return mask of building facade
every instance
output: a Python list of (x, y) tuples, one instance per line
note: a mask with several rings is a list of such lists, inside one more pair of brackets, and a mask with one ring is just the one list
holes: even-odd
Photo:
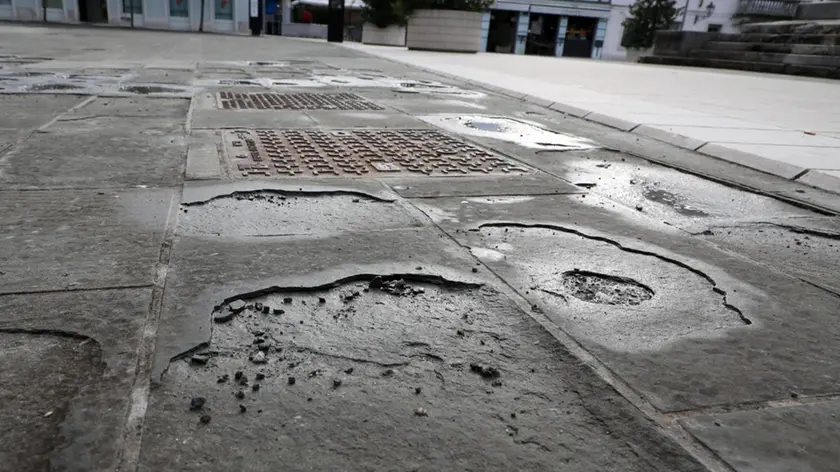
[[(739, 33), (739, 26), (734, 17), (738, 6), (738, 0), (684, 0), (678, 0), (676, 6), (681, 11), (674, 29), (689, 31), (703, 31), (729, 33)], [(629, 17), (629, 9), (634, 0), (612, 0), (608, 24), (602, 54), (602, 59), (613, 60), (624, 60), (628, 58), (628, 51), (620, 45), (624, 32), (623, 22)]]
[[(0, 19), (24, 21), (41, 21), (71, 23), (80, 22), (103, 23), (124, 26), (131, 26), (160, 29), (197, 31), (201, 20), (202, 0), (0, 0)], [(204, 31), (231, 33), (249, 33), (249, 0), (204, 0)]]
[(497, 0), (488, 12), (484, 14), (483, 35), (483, 50), (487, 52), (551, 56), (597, 58), (601, 56), (610, 16), (610, 0), (533, 0)]

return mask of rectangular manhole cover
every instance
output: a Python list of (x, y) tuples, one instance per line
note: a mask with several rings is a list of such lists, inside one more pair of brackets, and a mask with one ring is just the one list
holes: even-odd
[(292, 177), (299, 176), (366, 176), (375, 177), (410, 174), (444, 176), (519, 174), (529, 172), (528, 167), (433, 129), (343, 130), (326, 131), (303, 129), (279, 130), (240, 130), (224, 131), (224, 144), (231, 171), (243, 177), (256, 176)]
[(289, 110), (383, 110), (383, 108), (353, 93), (313, 93), (309, 92), (293, 93), (255, 93), (219, 92), (218, 97), (219, 107), (223, 109)]

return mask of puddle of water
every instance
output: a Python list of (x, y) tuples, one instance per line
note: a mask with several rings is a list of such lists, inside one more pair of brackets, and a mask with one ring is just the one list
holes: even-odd
[(10, 73), (6, 76), (13, 77), (34, 77), (53, 76), (57, 74), (49, 72), (24, 71), (22, 72)]
[(478, 115), (429, 115), (418, 117), (422, 120), (454, 133), (503, 140), (531, 148), (563, 151), (568, 150), (582, 150), (598, 148), (597, 144), (590, 140), (553, 131), (525, 122), (509, 118)]

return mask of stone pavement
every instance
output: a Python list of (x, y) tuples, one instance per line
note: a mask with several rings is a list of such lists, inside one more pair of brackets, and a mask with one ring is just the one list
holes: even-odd
[[(0, 406), (0, 471), (147, 471), (476, 470), (653, 471), (837, 471), (840, 313), (840, 225), (836, 196), (727, 162), (698, 159), (697, 153), (636, 134), (628, 133), (345, 48), (314, 41), (102, 29), (0, 25)], [(664, 156), (693, 173), (654, 164)]]
[(711, 156), (835, 192), (840, 192), (840, 85), (835, 81), (766, 74), (577, 59), (487, 54), (472, 55), (411, 51), (405, 49), (347, 43), (346, 46), (393, 60), (506, 90), (508, 94), (590, 120), (664, 141)]

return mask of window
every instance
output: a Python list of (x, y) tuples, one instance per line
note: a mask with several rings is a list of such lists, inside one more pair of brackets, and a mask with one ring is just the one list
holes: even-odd
[(220, 20), (233, 20), (233, 0), (215, 0), (215, 19)]
[(186, 18), (189, 17), (188, 6), (189, 0), (169, 0), (170, 13), (170, 17), (182, 17)]
[(709, 32), (716, 33), (721, 32), (722, 28), (722, 25), (718, 24), (709, 24), (707, 28), (708, 33)]
[(142, 3), (143, 0), (122, 0), (122, 9), (123, 13), (131, 13), (133, 7), (133, 14), (143, 14)]
[(58, 9), (62, 9), (63, 7), (63, 1), (61, 0), (45, 0), (44, 4), (46, 8)]
[(11, 5), (11, 0), (0, 0), (0, 6), (5, 5)]

